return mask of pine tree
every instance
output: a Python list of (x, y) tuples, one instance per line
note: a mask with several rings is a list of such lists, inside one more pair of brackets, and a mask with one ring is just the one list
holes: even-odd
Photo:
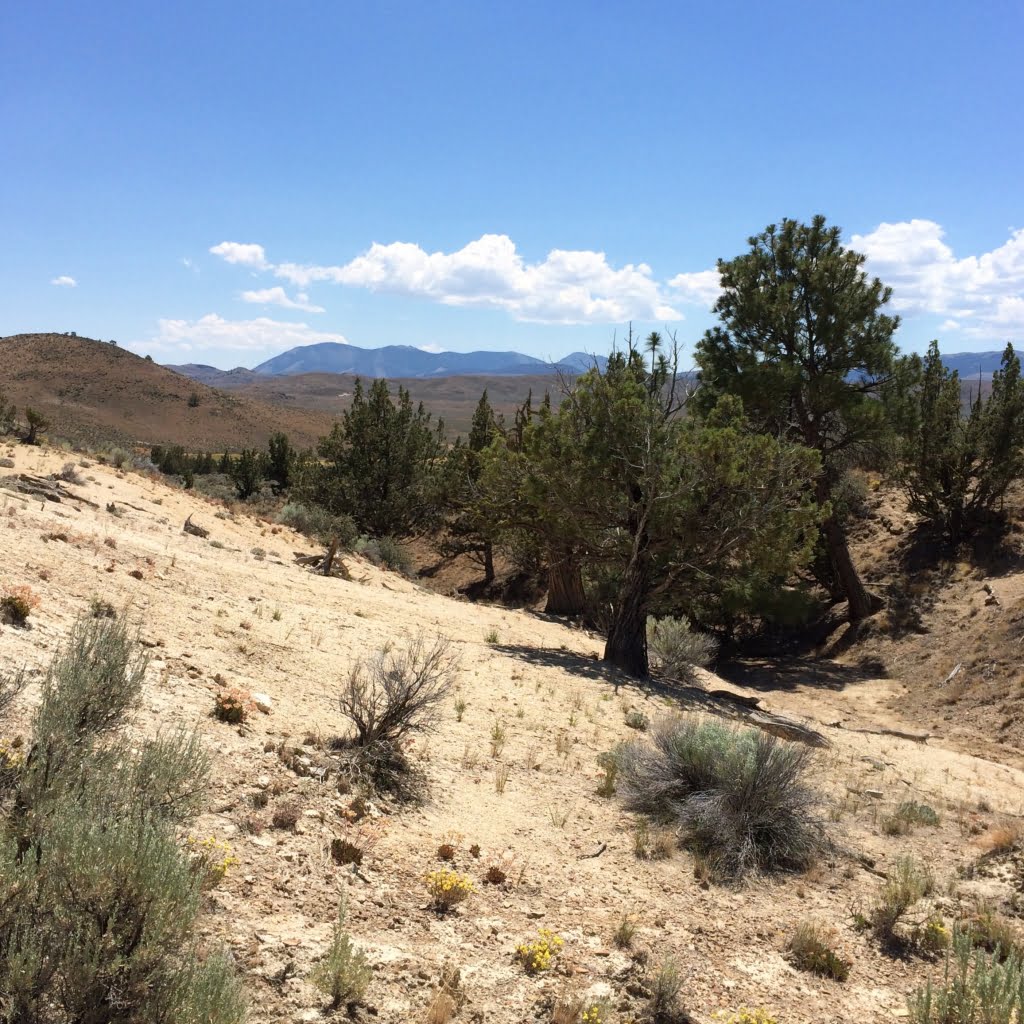
[(26, 407), (25, 412), (25, 416), (28, 427), (28, 432), (24, 438), (25, 444), (34, 445), (38, 443), (38, 435), (39, 431), (44, 431), (49, 427), (50, 423), (48, 419), (41, 413), (30, 407)]
[(1010, 344), (1003, 353), (1001, 368), (993, 377), (991, 394), (987, 400), (979, 392), (965, 415), (961, 395), (961, 383), (957, 371), (950, 371), (943, 365), (937, 342), (933, 341), (924, 360), (920, 386), (916, 390), (900, 424), (903, 437), (903, 483), (912, 510), (939, 528), (954, 545), (975, 529), (1003, 498), (1010, 484), (1024, 474), (1024, 386), (1021, 381), (1019, 360)]
[[(883, 441), (889, 426), (879, 396), (900, 369), (893, 337), (899, 320), (883, 312), (892, 291), (862, 272), (865, 257), (840, 245), (840, 228), (827, 226), (824, 217), (816, 216), (809, 226), (788, 218), (749, 240), (750, 252), (717, 264), (723, 290), (714, 308), (722, 324), (706, 332), (697, 349), (701, 386), (697, 403), (707, 410), (723, 393), (741, 397), (745, 412), (758, 429), (775, 436), (784, 436), (820, 453), (823, 471), (817, 482), (817, 500), (823, 507), (854, 456)], [(881, 603), (865, 587), (851, 557), (842, 520), (832, 515), (821, 524), (822, 538), (834, 580), (822, 580), (847, 599), (851, 621), (865, 618)]]

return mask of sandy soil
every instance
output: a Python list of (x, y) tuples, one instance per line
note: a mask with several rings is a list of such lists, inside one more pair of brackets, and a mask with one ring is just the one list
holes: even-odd
[[(42, 600), (29, 628), (0, 627), (0, 665), (42, 667), (95, 594), (129, 611), (151, 656), (138, 728), (184, 727), (200, 731), (215, 765), (209, 808), (192, 832), (229, 841), (241, 863), (213, 893), (203, 927), (227, 944), (249, 982), (253, 1023), (319, 1020), (324, 1002), (305, 977), (325, 947), (340, 896), (349, 899), (351, 933), (367, 951), (375, 972), (363, 1017), (389, 1022), (423, 1021), (443, 963), (459, 966), (468, 1000), (457, 1019), (505, 1024), (550, 1019), (550, 997), (569, 987), (610, 998), (614, 1022), (640, 1018), (646, 977), (663, 957), (675, 957), (685, 976), (685, 1004), (699, 1022), (743, 1005), (769, 1007), (781, 1023), (888, 1021), (905, 1015), (905, 995), (942, 970), (938, 961), (917, 955), (892, 957), (852, 926), (852, 913), (871, 903), (883, 881), (855, 858), (839, 856), (805, 875), (760, 879), (738, 887), (702, 884), (684, 850), (663, 861), (638, 861), (633, 852), (633, 820), (616, 797), (599, 797), (597, 755), (631, 735), (624, 713), (637, 708), (653, 719), (673, 707), (672, 694), (638, 687), (598, 663), (599, 640), (533, 614), (449, 599), (350, 557), (351, 581), (315, 576), (292, 561), (308, 544), (292, 532), (225, 511), (161, 482), (92, 463), (76, 491), (99, 507), (41, 502), (0, 489), (0, 584), (29, 584)], [(975, 861), (985, 832), (1021, 811), (1022, 772), (934, 739), (924, 744), (852, 729), (921, 728), (900, 718), (900, 678), (822, 682), (822, 670), (808, 670), (776, 688), (727, 687), (823, 730), (832, 745), (821, 754), (816, 780), (843, 847), (874, 860), (878, 872), (908, 851), (931, 863), (940, 881), (936, 907), (950, 919), (979, 892), (1008, 904), (1021, 882), (1019, 870), (960, 879), (960, 868)], [(412, 752), (429, 779), (429, 800), (417, 809), (374, 805), (384, 834), (359, 871), (333, 864), (329, 841), (362, 828), (344, 815), (352, 799), (277, 749), (297, 747), (310, 766), (332, 766), (324, 741), (347, 730), (331, 692), (356, 658), (420, 634), (448, 636), (460, 655), (458, 694), (467, 706), (460, 722), (452, 705), (435, 733), (417, 740)], [(791, 968), (783, 948), (795, 922), (807, 918), (832, 924), (853, 967), (845, 985), (827, 981)], [(437, 847), (454, 835), (457, 868), (474, 878), (477, 890), (456, 912), (440, 918), (429, 908), (423, 876), (439, 866)], [(270, 696), (274, 710), (237, 729), (210, 717), (217, 678)], [(531, 978), (513, 961), (514, 946), (549, 927), (566, 940), (556, 970)], [(935, 806), (942, 823), (901, 838), (884, 835), (880, 822), (901, 801), (913, 798)], [(69, 458), (65, 453), (15, 447), (13, 472), (54, 473)], [(290, 800), (302, 808), (297, 830), (244, 831)], [(611, 937), (623, 912), (637, 915), (634, 950), (617, 950)], [(496, 860), (508, 866), (509, 884), (485, 885), (482, 874)], [(188, 514), (211, 532), (206, 540), (181, 533)], [(497, 722), (507, 733), (502, 751), (491, 757), (491, 731)], [(509, 772), (504, 793), (496, 792), (496, 773)], [(707, 673), (709, 687), (729, 686)]]

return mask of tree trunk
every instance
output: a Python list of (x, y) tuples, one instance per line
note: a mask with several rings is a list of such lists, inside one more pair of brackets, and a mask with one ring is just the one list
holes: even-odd
[(484, 541), (483, 548), (484, 570), (485, 575), (484, 582), (489, 583), (493, 581), (495, 577), (493, 554), (493, 544), (489, 541)]
[(870, 593), (865, 587), (852, 560), (843, 528), (835, 519), (831, 518), (822, 525), (822, 531), (829, 556), (835, 570), (839, 583), (848, 602), (848, 615), (851, 622), (855, 622), (865, 619), (879, 609), (883, 603), (878, 596)]
[(549, 614), (562, 615), (577, 615), (583, 612), (585, 604), (585, 596), (579, 563), (570, 554), (559, 557), (552, 556), (548, 571), (548, 590), (545, 612)]
[(648, 591), (647, 573), (640, 554), (635, 552), (624, 574), (604, 652), (604, 660), (616, 666), (631, 675), (640, 678), (647, 678), (649, 674), (646, 622), (646, 606)]

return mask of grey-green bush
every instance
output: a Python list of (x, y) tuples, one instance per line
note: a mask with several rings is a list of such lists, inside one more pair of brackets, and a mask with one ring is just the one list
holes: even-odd
[(718, 647), (717, 641), (710, 635), (693, 631), (689, 622), (685, 617), (666, 617), (661, 619), (648, 618), (648, 645), (656, 669), (662, 674), (674, 679), (685, 680), (692, 678), (694, 667), (705, 667), (713, 661)]
[(139, 695), (145, 665), (122, 619), (81, 619), (45, 673), (26, 759), (0, 803), (0, 962), (0, 1020), (7, 1024), (144, 1024), (202, 1021), (206, 1024), (240, 1024), (246, 1014), (240, 987), (229, 964), (218, 955), (204, 956), (196, 931), (203, 879), (178, 844), (179, 829), (201, 806), (209, 766), (194, 735), (173, 733), (149, 740), (126, 736), (123, 727)]
[(807, 746), (788, 743), (758, 730), (734, 728), (715, 720), (688, 716), (664, 720), (653, 726), (650, 743), (635, 741), (619, 747), (620, 788), (630, 808), (666, 823), (679, 823), (686, 843), (706, 860), (720, 876), (736, 877), (752, 871), (802, 869), (814, 861), (831, 843), (819, 809), (818, 797), (805, 781), (814, 755)]
[(323, 959), (314, 970), (311, 977), (313, 984), (330, 999), (330, 1006), (334, 1009), (360, 1001), (365, 993), (372, 975), (365, 954), (354, 946), (345, 927), (346, 907), (342, 902), (333, 930), (331, 945)]

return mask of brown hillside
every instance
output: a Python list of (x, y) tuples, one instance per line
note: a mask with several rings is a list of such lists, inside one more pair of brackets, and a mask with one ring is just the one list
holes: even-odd
[[(22, 414), (26, 404), (38, 409), (50, 420), (49, 436), (67, 439), (79, 445), (178, 443), (190, 449), (220, 451), (254, 445), (263, 446), (274, 431), (285, 431), (296, 446), (309, 446), (330, 429), (331, 417), (323, 412), (265, 404), (248, 397), (216, 390), (108, 343), (56, 334), (27, 334), (0, 338), (0, 387)], [(190, 409), (188, 399), (194, 392), (199, 398), (198, 406)]]

